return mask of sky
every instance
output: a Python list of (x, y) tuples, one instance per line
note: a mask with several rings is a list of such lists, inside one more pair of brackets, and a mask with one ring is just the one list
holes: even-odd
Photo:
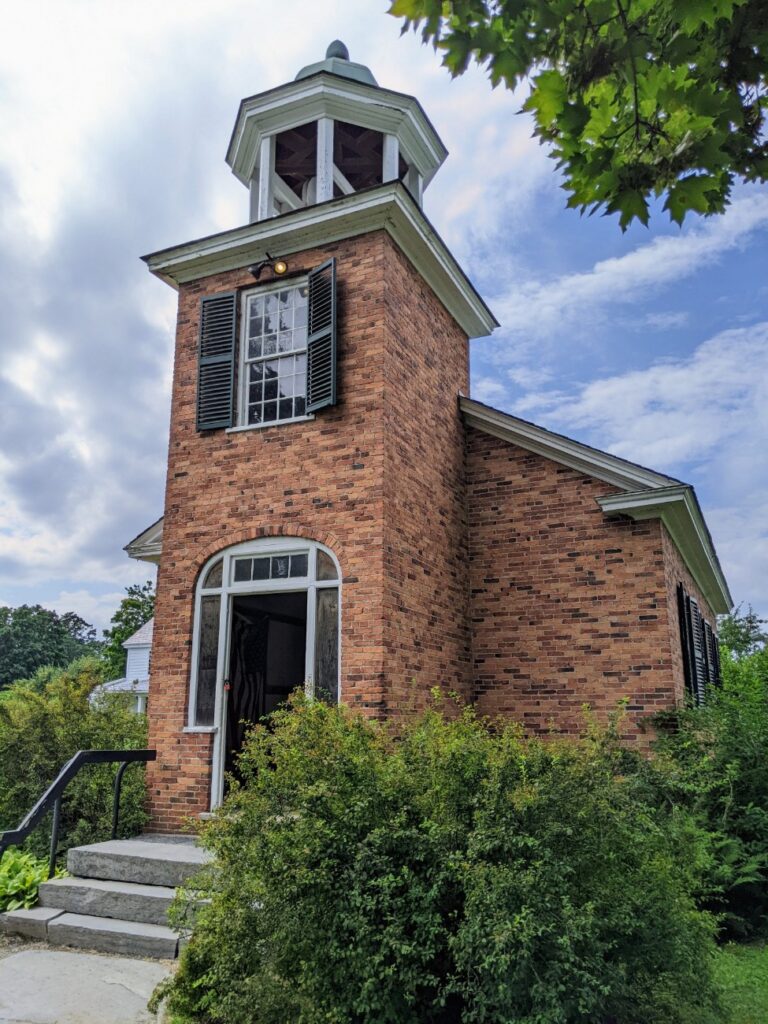
[(328, 42), (339, 36), (384, 86), (418, 96), (451, 153), (425, 195), (425, 211), (494, 311), (502, 327), (472, 346), (472, 397), (695, 485), (735, 600), (768, 615), (768, 189), (742, 185), (724, 217), (689, 219), (681, 230), (655, 209), (649, 229), (636, 225), (622, 235), (615, 218), (585, 217), (567, 209), (556, 169), (535, 139), (519, 95), (491, 87), (480, 68), (452, 82), (433, 51), (386, 14), (388, 3), (356, 0), (151, 0), (27, 0), (4, 9), (0, 62), (0, 604), (39, 603), (62, 612), (74, 610), (100, 629), (107, 625), (127, 586), (151, 577), (151, 567), (128, 559), (122, 546), (162, 514), (176, 293), (148, 273), (140, 255), (246, 223), (249, 197), (223, 161), (240, 99), (291, 80), (302, 66), (323, 59)]

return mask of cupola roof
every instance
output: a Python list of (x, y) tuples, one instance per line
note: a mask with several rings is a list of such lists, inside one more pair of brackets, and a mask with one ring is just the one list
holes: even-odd
[(350, 61), (348, 47), (340, 40), (334, 40), (327, 48), (325, 60), (304, 66), (295, 77), (296, 81), (302, 80), (320, 72), (326, 72), (376, 87), (378, 83), (367, 66)]

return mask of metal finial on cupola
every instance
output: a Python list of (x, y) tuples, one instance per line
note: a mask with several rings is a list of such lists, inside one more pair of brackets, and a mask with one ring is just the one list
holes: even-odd
[(346, 45), (341, 40), (337, 39), (330, 43), (326, 51), (326, 59), (330, 59), (334, 58), (349, 61), (350, 59), (349, 51)]

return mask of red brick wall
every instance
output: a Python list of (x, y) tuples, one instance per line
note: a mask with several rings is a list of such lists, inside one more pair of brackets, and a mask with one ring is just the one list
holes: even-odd
[(689, 579), (659, 520), (638, 523), (606, 517), (594, 499), (618, 489), (472, 428), (468, 429), (468, 489), (473, 667), (477, 702), (481, 712), (508, 714), (522, 721), (528, 732), (579, 732), (583, 725), (582, 705), (587, 703), (603, 718), (623, 698), (630, 699), (626, 735), (644, 744), (650, 736), (641, 720), (683, 696), (676, 608), (670, 605), (678, 578)]
[(455, 394), (468, 386), (467, 338), (383, 231), (291, 256), (291, 269), (309, 269), (330, 256), (336, 256), (339, 297), (338, 404), (310, 421), (230, 434), (220, 430), (200, 435), (195, 429), (196, 355), (200, 296), (255, 284), (246, 269), (205, 278), (180, 289), (162, 557), (158, 580), (150, 712), (150, 743), (159, 753), (147, 776), (154, 829), (177, 829), (185, 816), (208, 808), (211, 736), (184, 733), (189, 685), (194, 590), (200, 566), (217, 550), (260, 535), (281, 534), (317, 539), (333, 549), (342, 566), (342, 698), (378, 716), (393, 708), (422, 703), (428, 688), (441, 681), (468, 690), (469, 648), (465, 610), (467, 587), (462, 497), (463, 441)]

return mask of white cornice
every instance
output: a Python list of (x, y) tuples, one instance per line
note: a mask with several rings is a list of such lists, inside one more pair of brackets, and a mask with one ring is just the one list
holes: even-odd
[(157, 252), (143, 257), (152, 273), (174, 286), (213, 274), (240, 268), (264, 259), (268, 250), (274, 256), (287, 257), (294, 253), (381, 229), (386, 230), (469, 337), (486, 336), (499, 324), (442, 240), (400, 182), (391, 182), (376, 188), (356, 193)]
[(162, 551), (163, 527), (164, 519), (162, 517), (143, 531), (125, 546), (124, 550), (134, 559), (159, 564)]
[(635, 464), (612, 454), (595, 449), (519, 418), (494, 409), (481, 403), (462, 396), (460, 400), (460, 407), (467, 423), (489, 434), (496, 436), (595, 478), (625, 489), (652, 488), (679, 483), (671, 478)]
[(248, 185), (254, 170), (260, 139), (265, 135), (290, 129), (322, 117), (351, 122), (372, 129), (397, 136), (403, 151), (409, 161), (413, 162), (428, 184), (447, 156), (447, 151), (421, 106), (414, 97), (323, 72), (292, 82), (242, 101), (225, 159), (242, 184)]
[(597, 499), (606, 515), (625, 515), (636, 521), (659, 518), (664, 524), (685, 563), (712, 609), (716, 614), (725, 614), (733, 607), (733, 601), (692, 486), (678, 484), (653, 490), (611, 495)]

